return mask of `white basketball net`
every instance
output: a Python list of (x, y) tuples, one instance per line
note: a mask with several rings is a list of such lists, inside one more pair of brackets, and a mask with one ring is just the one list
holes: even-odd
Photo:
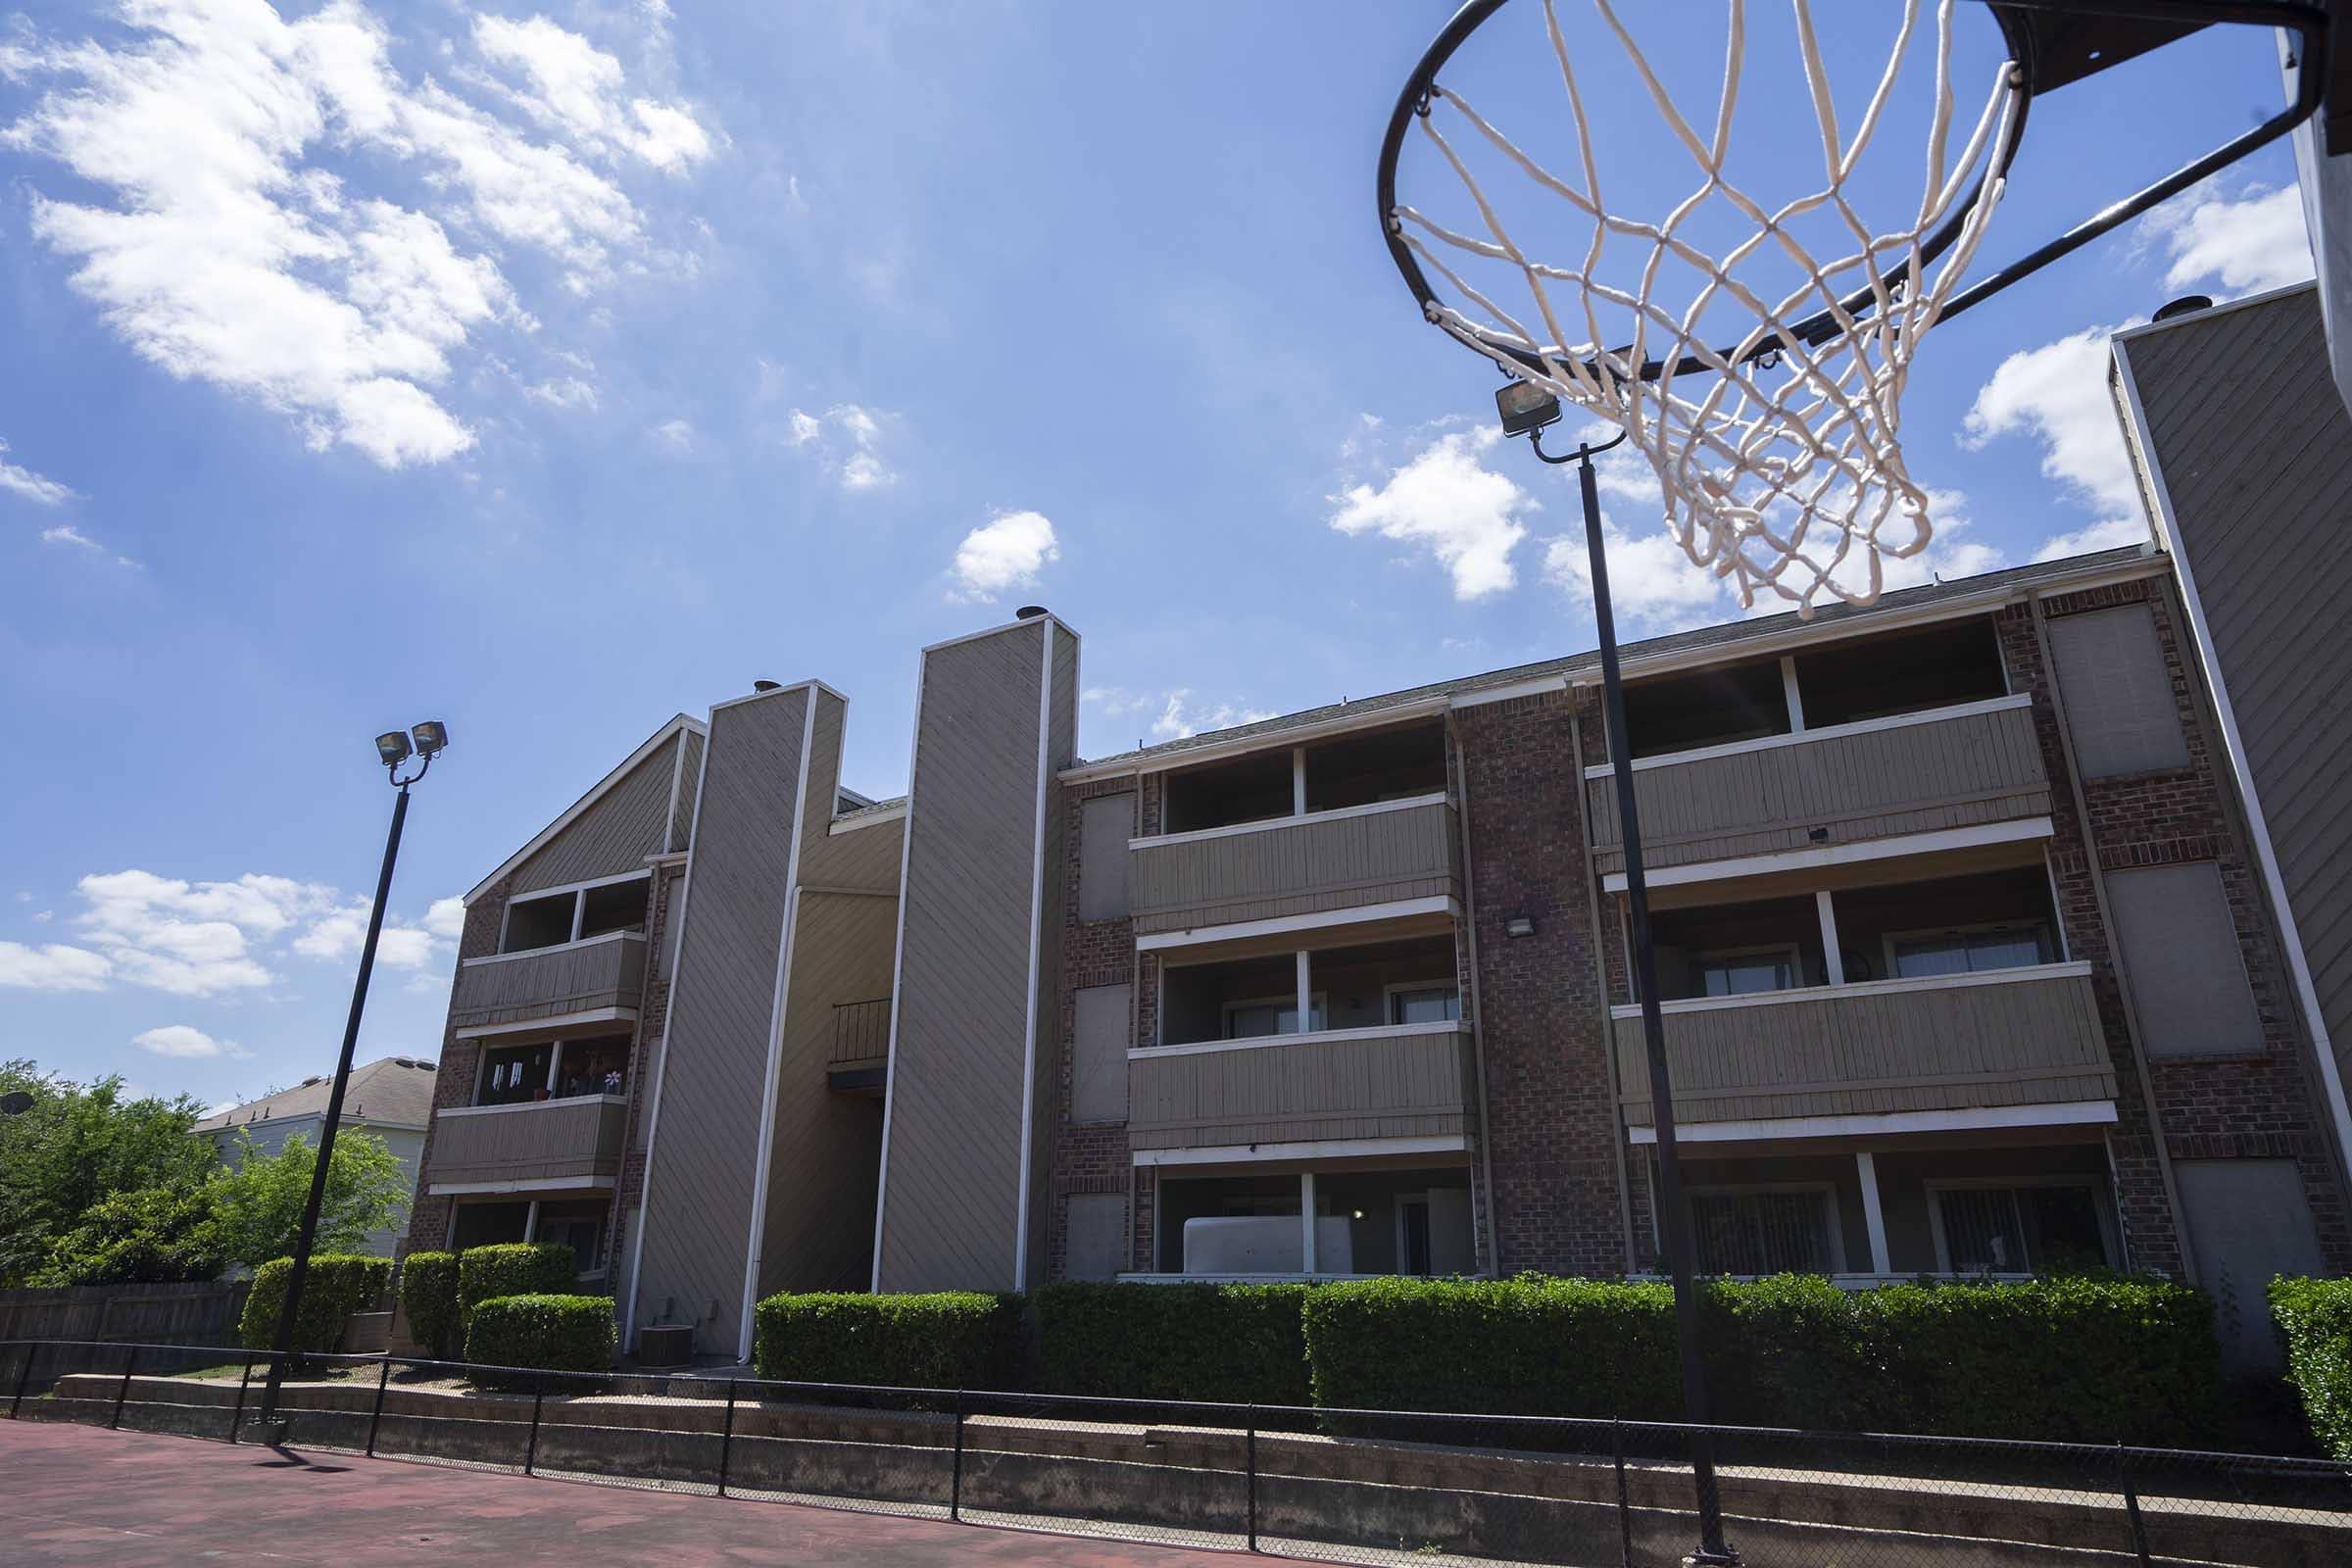
[[(1840, 131), (1807, 0), (1792, 0), (1803, 70), (1828, 173), (1824, 186), (1769, 210), (1724, 176), (1746, 52), (1744, 0), (1730, 0), (1726, 72), (1710, 133), (1702, 135), (1679, 111), (1609, 0), (1591, 0), (1672, 133), (1697, 164), (1700, 183), (1660, 221), (1641, 221), (1609, 212), (1579, 87), (1552, 0), (1543, 0), (1545, 24), (1571, 110), (1579, 169), (1563, 177), (1530, 157), (1454, 91), (1435, 87), (1419, 124), (1465, 185), (1485, 223), (1485, 237), (1453, 231), (1404, 204), (1394, 211), (1401, 240), (1489, 318), (1433, 302), (1430, 318), (1508, 371), (1625, 431), (1657, 472), (1668, 527), (1694, 564), (1730, 580), (1744, 608), (1765, 588), (1793, 601), (1809, 616), (1820, 594), (1866, 605), (1880, 593), (1883, 557), (1913, 557), (1932, 537), (1927, 493), (1908, 476), (1898, 439), (1899, 402), (1918, 340), (1935, 324), (1980, 241), (2003, 183), (1989, 178), (1956, 240), (1930, 270), (1922, 245), (1971, 191), (1971, 173), (1988, 146), (2002, 146), (2024, 100), (2019, 74), (2005, 63), (1960, 157), (1948, 158), (1954, 100), (1950, 73), (1954, 0), (1936, 3), (1936, 92), (1920, 200), (1905, 228), (1874, 234), (1848, 204), (1846, 187), (1872, 139), (1913, 41), (1923, 0), (1907, 0), (1886, 72), (1851, 135)], [(1443, 102), (1535, 182), (1591, 222), (1590, 246), (1574, 266), (1537, 262), (1514, 244), (1494, 204), (1436, 122)], [(1533, 311), (1516, 317), (1447, 265), (1448, 251), (1498, 261), (1524, 277)], [(1755, 231), (1720, 259), (1703, 253), (1683, 234), (1693, 214), (1711, 200), (1729, 204)], [(1805, 280), (1780, 299), (1761, 298), (1740, 273), (1767, 241), (1803, 270)], [(1828, 208), (1854, 247), (1830, 261), (1808, 254), (1787, 225)], [(1722, 295), (1735, 299), (1755, 323), (1736, 345), (1721, 351), (1701, 336), (1701, 320)], [(1696, 296), (1671, 311), (1651, 296), (1668, 256), (1703, 274)], [(1647, 245), (1640, 270), (1615, 267), (1616, 283), (1592, 274), (1611, 235)], [(1797, 342), (1788, 325), (1828, 309), (1838, 331), (1816, 347)], [(1633, 321), (1631, 343), (1609, 346), (1600, 321)], [(1702, 388), (1679, 390), (1701, 375), (1677, 373), (1686, 359), (1705, 367)], [(1839, 302), (1867, 287), (1869, 303), (1854, 314)], [(1750, 351), (1778, 336), (1779, 355), (1750, 360)], [(1652, 360), (1665, 365), (1651, 381), (1640, 372)]]

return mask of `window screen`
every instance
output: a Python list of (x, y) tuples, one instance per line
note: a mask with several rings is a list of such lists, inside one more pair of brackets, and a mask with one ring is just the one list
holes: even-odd
[(1136, 797), (1131, 793), (1091, 798), (1082, 803), (1079, 916), (1083, 921), (1122, 917), (1129, 913), (1127, 875), (1130, 852), (1127, 844), (1134, 831)]
[(2240, 946), (2216, 863), (2204, 861), (2117, 871), (2107, 877), (2108, 898), (2143, 1045), (2150, 1056), (2171, 1056), (2259, 1054), (2264, 1048), (2260, 1021), (2246, 974)]
[(2172, 685), (2148, 606), (2131, 606), (2053, 618), (2048, 623), (2048, 634), (2079, 764), (2086, 777), (2095, 778), (2183, 767), (2188, 760)]
[(1127, 1053), (1130, 1037), (1131, 986), (1124, 984), (1078, 989), (1075, 994), (1071, 1117), (1074, 1121), (1125, 1121), (1127, 1114)]
[(1391, 1022), (1398, 1025), (1459, 1020), (1460, 1015), (1459, 992), (1454, 985), (1444, 985), (1396, 991), (1391, 994)]
[(2014, 1273), (2095, 1270), (2109, 1265), (2095, 1189), (2085, 1185), (1947, 1189), (1935, 1192), (1945, 1248), (1945, 1267), (1956, 1273)]
[(1829, 1235), (1829, 1195), (1824, 1192), (1758, 1192), (1754, 1193), (1692, 1193), (1690, 1200), (1697, 1266), (1702, 1273), (1726, 1275), (1765, 1275), (1787, 1272), (1829, 1273), (1836, 1267)]

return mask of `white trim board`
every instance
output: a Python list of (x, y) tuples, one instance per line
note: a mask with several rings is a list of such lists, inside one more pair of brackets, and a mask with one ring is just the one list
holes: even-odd
[(428, 1183), (427, 1190), (429, 1196), (453, 1196), (568, 1191), (610, 1191), (615, 1187), (616, 1178), (609, 1176), (591, 1176), (536, 1179), (501, 1182)]
[(643, 940), (646, 934), (641, 930), (624, 928), (551, 946), (484, 956), (464, 959), (461, 966), (467, 968), (524, 958), (539, 957), (557, 954), (574, 952), (597, 945), (633, 937)]
[[(1875, 1136), (1956, 1131), (1984, 1131), (2029, 1127), (2105, 1125), (2118, 1121), (2115, 1102), (2110, 1100), (1996, 1107), (1713, 1122), (1677, 1122), (1677, 1144)], [(1656, 1143), (1655, 1127), (1642, 1125), (1628, 1128), (1629, 1143), (1640, 1146)]]
[(1323, 1160), (1405, 1154), (1467, 1153), (1469, 1145), (1465, 1135), (1435, 1135), (1431, 1136), (1299, 1142), (1133, 1151), (1133, 1164), (1139, 1167), (1298, 1160)]
[(1433, 896), (1298, 915), (1214, 925), (1138, 936), (1134, 944), (1140, 953), (1335, 928), (1426, 914), (1445, 913), (1459, 918), (1460, 905), (1450, 894)]
[(663, 725), (547, 826), (464, 896), (463, 903), (469, 906), (490, 887), (524, 862), (570, 824), (673, 736), (688, 731), (707, 736), (706, 725), (681, 711)]
[(586, 1102), (625, 1104), (627, 1097), (599, 1094), (550, 1098), (544, 1101), (525, 1101), (500, 1104), (439, 1107), (434, 1114), (440, 1117), (474, 1116), (538, 1110)]
[(1041, 634), (1040, 689), (1037, 713), (1036, 785), (1030, 887), (1031, 898), (1024, 1025), (1024, 1046), (1020, 1085), (1021, 1108), (1016, 1173), (1016, 1204), (1012, 1266), (1013, 1292), (1026, 1291), (1027, 1240), (1030, 1212), (1035, 1106), (1038, 1096), (1036, 1077), (1042, 987), (1042, 942), (1045, 896), (1046, 829), (1053, 775), (1051, 762), (1052, 676), (1057, 621), (1047, 615)]
[(638, 1008), (614, 1006), (498, 1024), (473, 1026), (453, 1031), (453, 1038), (461, 1040), (477, 1039), (503, 1035), (541, 1033), (606, 1022), (635, 1022), (639, 1016)]
[(574, 882), (517, 891), (509, 896), (510, 906), (566, 895), (573, 895), (604, 886), (648, 879), (651, 874), (650, 868), (640, 868), (624, 872)]
[[(1645, 867), (1645, 883), (1652, 888), (1765, 875), (2054, 837), (2052, 817), (2040, 815), (2002, 822), (1664, 867)], [(1603, 890), (1617, 894), (1627, 890), (1627, 875), (1621, 871), (1604, 874)]]
[[(1871, 733), (1899, 729), (2032, 707), (2032, 694), (2010, 695), (1834, 725), (1801, 729), (1748, 740), (1723, 743), (1635, 759), (1630, 765), (1635, 772)], [(1604, 762), (1586, 766), (1582, 772), (1587, 781), (1612, 777), (1614, 763)]]
[[(2118, 334), (2112, 346), (2117, 377), (2124, 392), (2130, 427), (2128, 446), (2152, 494), (2159, 535), (2168, 548), (2190, 623), (2191, 640), (2211, 693), (2231, 778), (2236, 785), (2263, 876), (2267, 898), (2280, 933), (2297, 999), (2311, 1041), (2341, 1160), (2352, 1167), (2352, 1109), (2319, 1000), (2306, 947), (2288, 899), (2267, 817), (2190, 563), (2180, 548), (2179, 522), (2162, 467), (2152, 455), (2146, 417), (2129, 358), (2130, 334)], [(2223, 310), (2257, 304), (2313, 284), (2302, 283), (2234, 302)], [(2171, 328), (2177, 321), (2151, 322), (2139, 332)]]
[(904, 801), (895, 806), (877, 810), (864, 810), (854, 816), (833, 818), (827, 826), (828, 835), (839, 835), (892, 822), (903, 821), (907, 814), (907, 807)]
[(1459, 1019), (1437, 1022), (1317, 1030), (1211, 1041), (1130, 1048), (1126, 1055), (1131, 1062), (1175, 1056), (1329, 1043), (1344, 1043), (1399, 1037), (1466, 1033), (1470, 1024)]
[[(1661, 1001), (1658, 1008), (1663, 1015), (1811, 1002), (1875, 997), (1988, 985), (2013, 984), (2067, 978), (2088, 978), (2092, 965), (2081, 960), (1951, 974), (1819, 986), (1799, 986), (1783, 990), (1725, 997), (1705, 997)], [(1611, 1004), (1612, 1019), (1638, 1019), (1643, 1014), (1641, 1004)]]
[(1254, 833), (1446, 804), (1450, 797), (1442, 790), (1409, 797), (1352, 807), (1301, 812), (1214, 827), (1134, 838), (1127, 842), (1131, 851), (1198, 842), (1230, 836)]

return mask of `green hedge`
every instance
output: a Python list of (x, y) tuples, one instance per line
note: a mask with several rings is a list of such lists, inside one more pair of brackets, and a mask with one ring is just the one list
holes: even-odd
[(2279, 1278), (2269, 1286), (2270, 1307), (2286, 1343), (2288, 1381), (2297, 1389), (2313, 1435), (2324, 1449), (2338, 1460), (2352, 1460), (2352, 1280)]
[[(540, 1293), (493, 1298), (474, 1302), (466, 1332), (466, 1360), (476, 1365), (602, 1373), (612, 1368), (616, 1346), (613, 1300), (608, 1297)], [(483, 1378), (484, 1383), (529, 1385), (529, 1379)]]
[(570, 1295), (576, 1289), (577, 1265), (573, 1250), (562, 1244), (494, 1244), (466, 1249), (457, 1256), (457, 1300), (462, 1336), (479, 1302), (497, 1298), (526, 1295)]
[[(1849, 1294), (1819, 1278), (1791, 1276), (1749, 1283), (1710, 1283), (1701, 1304), (1714, 1419), (1728, 1423), (1929, 1432), (1951, 1435), (2150, 1444), (2187, 1443), (2209, 1432), (2218, 1416), (2220, 1362), (2210, 1300), (2198, 1292), (2156, 1280), (2080, 1277), (2008, 1284), (1899, 1285)], [(1673, 1420), (1682, 1414), (1671, 1291), (1666, 1285), (1524, 1278), (1505, 1282), (1387, 1280), (1341, 1283), (1310, 1292), (1302, 1313), (1314, 1395), (1319, 1405)]]
[(411, 1338), (436, 1359), (457, 1359), (463, 1351), (457, 1292), (459, 1259), (449, 1251), (428, 1250), (410, 1253), (401, 1263), (399, 1295)]
[(1310, 1289), (1302, 1285), (1130, 1285), (1065, 1282), (1045, 1286), (1034, 1298), (1040, 1346), (1040, 1383), (1045, 1392), (1111, 1396), (1302, 1405), (1310, 1399), (1301, 1313)]
[[(330, 1351), (339, 1342), (346, 1315), (370, 1308), (389, 1281), (392, 1260), (382, 1257), (317, 1253), (310, 1258), (296, 1322), (293, 1348), (299, 1351)], [(293, 1263), (289, 1257), (265, 1262), (257, 1272), (240, 1319), (240, 1339), (247, 1349), (271, 1349)]]
[(781, 1380), (940, 1388), (1004, 1389), (1013, 1387), (1021, 1341), (1022, 1298), (1012, 1295), (946, 1292), (899, 1295), (821, 1293), (772, 1296), (758, 1302), (755, 1314), (755, 1367), (761, 1376)]

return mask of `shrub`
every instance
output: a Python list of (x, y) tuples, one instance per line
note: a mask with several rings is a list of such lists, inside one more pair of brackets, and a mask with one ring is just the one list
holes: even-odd
[(577, 1279), (576, 1257), (572, 1250), (564, 1245), (516, 1243), (468, 1248), (457, 1256), (457, 1298), (460, 1338), (464, 1335), (479, 1302), (497, 1298), (526, 1295), (568, 1295), (574, 1291)]
[(755, 1366), (761, 1377), (782, 1380), (940, 1388), (1004, 1389), (1010, 1387), (1020, 1346), (1022, 1298), (1014, 1295), (945, 1292), (897, 1295), (843, 1293), (780, 1294), (759, 1301), (755, 1314)]
[(1711, 1417), (1726, 1424), (1883, 1428), (1878, 1366), (1863, 1332), (1854, 1295), (1819, 1275), (1784, 1275), (1747, 1282), (1712, 1281), (1704, 1287), (1700, 1310)]
[(1065, 1282), (1047, 1286), (1034, 1297), (1040, 1342), (1040, 1382), (1046, 1392), (1128, 1397), (1303, 1405), (1310, 1399), (1301, 1313), (1310, 1289), (1302, 1285), (1130, 1285)]
[[(616, 1344), (613, 1302), (610, 1297), (537, 1293), (492, 1298), (474, 1302), (466, 1331), (466, 1360), (478, 1365), (581, 1372), (604, 1372), (612, 1368)], [(490, 1386), (530, 1386), (531, 1380), (490, 1376), (476, 1379)]]
[(2298, 1391), (2312, 1434), (2324, 1449), (2338, 1460), (2352, 1460), (2352, 1280), (2279, 1278), (2269, 1286), (2270, 1308), (2286, 1342), (2288, 1382)]
[(83, 1210), (79, 1222), (57, 1239), (35, 1283), (41, 1287), (210, 1281), (220, 1275), (224, 1261), (205, 1190), (199, 1186), (146, 1188), (110, 1195)]
[(430, 1250), (412, 1252), (402, 1261), (399, 1294), (411, 1336), (435, 1359), (457, 1359), (463, 1350), (457, 1291), (459, 1261), (456, 1253)]
[[(339, 1343), (345, 1316), (370, 1307), (388, 1284), (391, 1267), (389, 1258), (356, 1255), (315, 1254), (310, 1260), (295, 1325), (293, 1348), (298, 1351), (329, 1351)], [(240, 1339), (247, 1349), (271, 1349), (292, 1268), (291, 1258), (279, 1258), (264, 1263), (257, 1272), (240, 1320)]]

